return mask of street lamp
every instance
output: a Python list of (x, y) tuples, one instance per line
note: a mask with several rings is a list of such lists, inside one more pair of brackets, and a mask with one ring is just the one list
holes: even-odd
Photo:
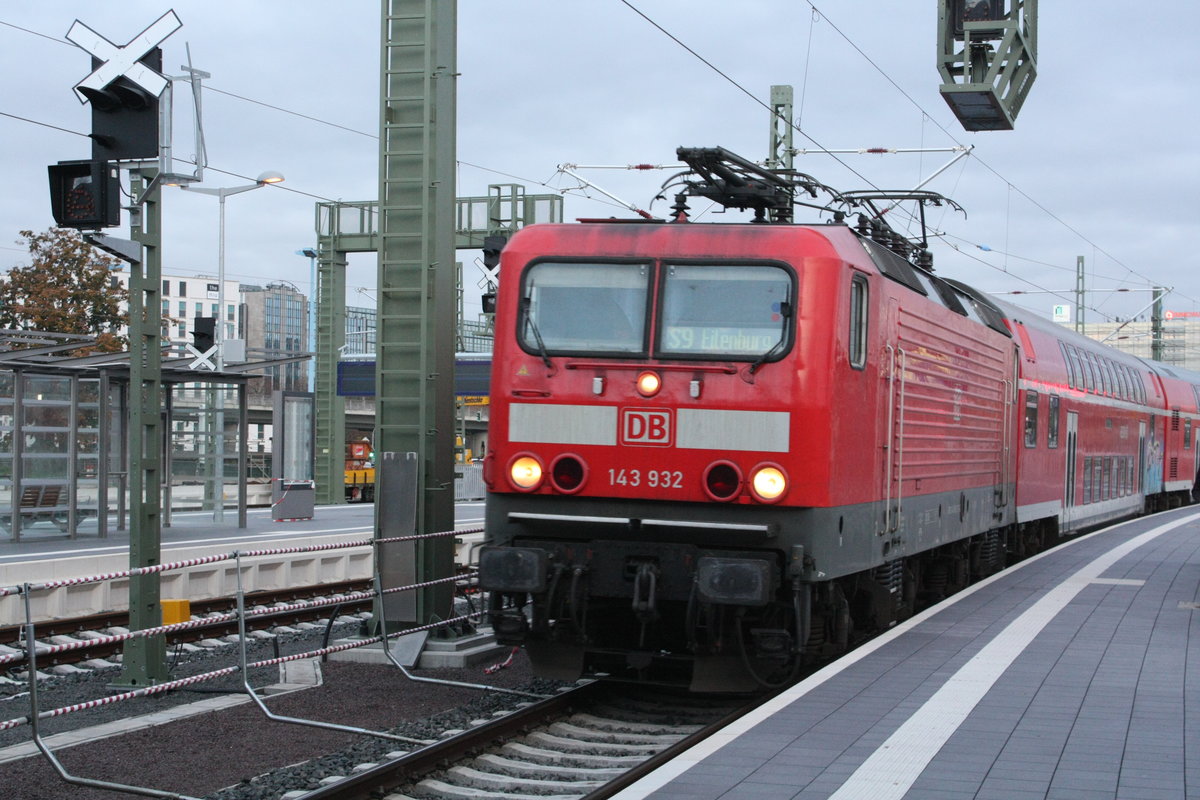
[(276, 171), (266, 171), (258, 176), (255, 183), (236, 187), (208, 188), (183, 183), (180, 188), (193, 192), (210, 195), (218, 197), (219, 203), (218, 298), (218, 312), (216, 329), (214, 333), (214, 342), (217, 346), (216, 361), (216, 371), (223, 371), (225, 366), (224, 342), (226, 338), (224, 334), (225, 313), (225, 200), (229, 196), (261, 188), (266, 185), (284, 182), (284, 176)]
[(308, 300), (308, 348), (311, 354), (308, 367), (308, 392), (315, 392), (315, 376), (316, 324), (317, 284), (316, 261), (318, 254), (314, 248), (305, 248), (296, 251), (296, 255), (301, 255), (310, 259), (310, 288)]
[[(217, 347), (215, 371), (223, 373), (225, 366), (225, 239), (225, 200), (229, 196), (257, 189), (266, 185), (283, 182), (285, 176), (275, 171), (265, 171), (251, 184), (233, 187), (207, 188), (183, 183), (179, 187), (188, 191), (215, 196), (219, 199), (218, 299), (218, 310), (214, 334), (214, 343)], [(224, 416), (225, 394), (223, 386), (215, 398), (215, 448), (217, 457), (214, 467), (214, 498), (213, 521), (218, 524), (223, 521), (224, 499)]]

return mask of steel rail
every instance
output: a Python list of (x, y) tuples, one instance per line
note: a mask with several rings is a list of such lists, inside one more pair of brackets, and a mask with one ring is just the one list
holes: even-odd
[(448, 764), (501, 740), (522, 734), (543, 723), (549, 718), (565, 715), (574, 705), (591, 702), (603, 689), (603, 683), (593, 682), (535, 703), (451, 737), (413, 751), (399, 758), (305, 794), (304, 800), (358, 800), (381, 796), (401, 785), (414, 782), (428, 772), (444, 768)]

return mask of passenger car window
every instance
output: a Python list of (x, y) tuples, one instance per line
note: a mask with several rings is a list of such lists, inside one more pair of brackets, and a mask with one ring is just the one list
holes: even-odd
[(1059, 445), (1059, 427), (1060, 405), (1060, 397), (1056, 395), (1049, 396), (1048, 411), (1047, 440), (1047, 448), (1057, 448)]
[(1037, 446), (1037, 426), (1039, 406), (1039, 394), (1035, 391), (1027, 391), (1026, 395), (1024, 429), (1024, 440), (1025, 446), (1031, 448)]

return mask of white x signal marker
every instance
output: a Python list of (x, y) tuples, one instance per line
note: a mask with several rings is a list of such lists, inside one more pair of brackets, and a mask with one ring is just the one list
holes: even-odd
[(499, 264), (493, 267), (489, 267), (478, 258), (475, 260), (475, 264), (484, 274), (485, 280), (490, 283), (494, 283), (498, 282), (499, 276)]
[(167, 78), (138, 61), (183, 25), (174, 11), (170, 10), (127, 44), (120, 48), (76, 19), (65, 37), (103, 63), (73, 88), (83, 104), (88, 100), (79, 90), (86, 87), (100, 92), (123, 75), (155, 96), (160, 96), (167, 85)]
[(186, 344), (186, 350), (195, 358), (188, 367), (190, 370), (209, 370), (216, 371), (217, 367), (214, 359), (218, 349), (217, 344), (203, 352), (200, 351), (191, 344)]

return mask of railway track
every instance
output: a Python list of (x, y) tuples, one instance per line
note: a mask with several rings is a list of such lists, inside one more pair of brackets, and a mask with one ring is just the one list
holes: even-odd
[[(38, 667), (43, 668), (108, 658), (124, 651), (122, 642), (89, 644), (88, 639), (102, 632), (128, 627), (129, 619), (127, 611), (102, 614), (68, 619), (50, 620), (33, 624), (35, 641), (60, 644), (69, 640), (79, 640), (83, 643), (76, 649), (38, 656)], [(348, 599), (343, 604), (267, 612), (247, 617), (247, 630), (260, 630), (286, 625), (292, 625), (370, 610), (372, 601), (368, 599)], [(359, 580), (291, 588), (277, 591), (263, 591), (246, 595), (246, 607), (262, 609), (299, 600), (347, 595), (369, 591), (372, 585), (371, 581)], [(169, 646), (225, 637), (239, 633), (237, 621), (219, 619), (213, 622), (170, 633), (165, 637)], [(192, 618), (226, 614), (236, 610), (236, 598), (223, 597), (191, 603)], [(24, 649), (24, 626), (0, 626), (0, 648)], [(21, 669), (24, 662), (19, 662), (13, 666)]]
[(736, 719), (769, 697), (698, 696), (647, 688), (594, 682), (514, 710), (381, 764), (362, 766), (356, 773), (306, 794), (302, 800), (363, 800), (385, 796), (390, 799), (455, 800), (486, 797), (501, 800), (600, 800), (613, 794)]

